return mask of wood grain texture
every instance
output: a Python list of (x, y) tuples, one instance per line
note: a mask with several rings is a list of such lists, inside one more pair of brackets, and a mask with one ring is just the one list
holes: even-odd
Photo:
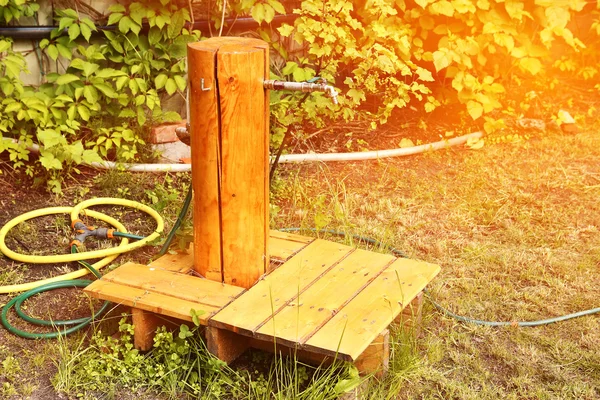
[(224, 362), (229, 363), (233, 361), (249, 347), (250, 338), (242, 336), (230, 331), (228, 331), (213, 327), (207, 327), (205, 331), (207, 348), (209, 352)]
[(275, 238), (293, 242), (308, 244), (315, 240), (315, 238), (311, 237), (304, 236), (296, 234), (274, 230), (270, 230), (270, 238), (275, 239)]
[(267, 219), (269, 182), (265, 167), (268, 162), (268, 156), (265, 152), (265, 145), (269, 140), (265, 118), (264, 71), (265, 49), (243, 46), (226, 45), (219, 48), (217, 55), (217, 70), (221, 119), (221, 204), (223, 260), (223, 277), (225, 283), (250, 288), (267, 270), (268, 260), (267, 253), (268, 231)]
[(199, 317), (201, 325), (207, 325), (207, 320), (221, 308), (202, 304), (198, 303), (148, 291), (148, 290), (126, 286), (111, 282), (106, 281), (101, 279), (94, 282), (85, 288), (83, 291), (93, 297), (132, 307), (175, 318), (188, 321), (192, 320), (190, 313), (192, 309), (205, 312)]
[[(249, 288), (269, 269), (268, 245), (269, 231), (268, 227), (269, 191), (268, 167), (269, 159), (268, 98), (262, 83), (268, 75), (268, 45), (264, 42), (253, 38), (210, 38), (205, 41), (188, 45), (188, 65), (191, 92), (192, 168), (195, 195), (194, 254), (196, 271), (209, 279)], [(201, 78), (210, 90), (204, 92), (200, 88)]]
[(211, 325), (232, 330), (250, 335), (263, 326), (273, 315), (278, 313), (281, 308), (285, 307), (328, 271), (355, 250), (351, 247), (323, 240), (317, 239), (285, 263), (257, 283), (211, 319)]
[[(190, 113), (188, 117), (191, 135), (192, 185), (195, 194), (193, 207), (194, 219), (194, 270), (209, 279), (222, 282), (222, 268), (220, 210), (219, 154), (220, 138), (220, 131), (216, 75), (215, 74), (217, 48), (208, 40), (201, 42), (188, 44), (188, 74), (190, 95)], [(204, 87), (213, 88), (208, 91), (201, 90), (201, 82), (204, 78)]]
[(149, 266), (156, 268), (161, 269), (177, 272), (186, 273), (191, 270), (194, 266), (194, 252), (193, 245), (189, 245), (187, 252), (180, 251), (175, 254), (171, 254), (167, 253), (149, 264)]
[(271, 236), (269, 240), (269, 252), (270, 256), (276, 261), (284, 261), (288, 259), (297, 253), (308, 245), (313, 239), (307, 243), (303, 242), (293, 241), (282, 238), (276, 237)]
[(374, 340), (363, 352), (354, 363), (358, 370), (362, 375), (373, 374), (380, 379), (389, 371), (390, 344), (389, 335), (389, 330), (387, 328), (374, 339)]
[(131, 308), (132, 318), (132, 322), (134, 326), (134, 347), (141, 351), (148, 351), (153, 347), (154, 341), (153, 341), (156, 331), (159, 326), (164, 325), (164, 323), (160, 317), (150, 312), (135, 308)]
[(349, 361), (356, 360), (369, 345), (383, 330), (387, 328), (396, 317), (439, 272), (440, 268), (436, 265), (408, 259), (398, 259), (363, 290), (312, 337), (306, 343), (304, 348), (313, 351), (334, 354), (339, 352), (340, 356)]
[(223, 307), (241, 294), (244, 290), (236, 286), (228, 285), (194, 276), (159, 269), (129, 262), (103, 276), (102, 280), (116, 283), (121, 285), (134, 287), (188, 301), (204, 305)]
[(275, 336), (278, 343), (288, 346), (302, 345), (362, 290), (396, 259), (392, 256), (363, 250), (356, 250), (336, 265), (286, 307), (279, 312), (258, 330), (254, 333), (255, 337), (267, 340), (271, 337)]

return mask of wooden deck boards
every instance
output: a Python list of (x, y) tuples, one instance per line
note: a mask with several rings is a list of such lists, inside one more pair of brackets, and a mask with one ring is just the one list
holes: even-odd
[(201, 323), (217, 329), (223, 329), (264, 341), (304, 350), (326, 356), (333, 356), (355, 362), (402, 311), (438, 273), (440, 268), (436, 265), (358, 249), (332, 242), (286, 233), (271, 231), (270, 242), (271, 257), (284, 263), (265, 276), (248, 290), (186, 274), (193, 266), (193, 253), (164, 256), (147, 266), (128, 263), (111, 272), (85, 289), (92, 296), (148, 311), (190, 321), (190, 309), (202, 310)]
[(211, 318), (208, 325), (229, 330), (265, 341), (273, 342), (351, 361), (357, 358), (439, 272), (439, 266), (427, 263), (360, 250), (322, 240), (316, 240)]

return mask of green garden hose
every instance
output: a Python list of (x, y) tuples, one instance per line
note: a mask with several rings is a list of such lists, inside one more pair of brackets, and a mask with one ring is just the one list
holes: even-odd
[[(110, 302), (105, 302), (99, 310), (89, 317), (67, 320), (53, 321), (34, 318), (24, 313), (21, 307), (26, 300), (37, 294), (60, 288), (83, 287), (88, 285), (93, 281), (73, 279), (91, 273), (97, 278), (102, 277), (98, 269), (108, 264), (120, 254), (141, 246), (158, 237), (163, 230), (164, 222), (161, 216), (154, 210), (140, 203), (122, 199), (100, 198), (85, 201), (74, 207), (55, 207), (37, 210), (22, 215), (8, 222), (0, 231), (0, 250), (6, 256), (21, 262), (36, 263), (45, 263), (77, 261), (85, 267), (77, 271), (59, 276), (25, 284), (4, 286), (0, 287), (0, 293), (9, 293), (28, 290), (9, 301), (3, 308), (0, 314), (0, 322), (10, 333), (29, 339), (48, 339), (72, 333), (88, 325), (99, 315), (103, 314), (107, 309)], [(6, 236), (11, 229), (20, 223), (36, 217), (70, 212), (73, 226), (79, 234), (81, 240), (74, 240), (71, 246), (71, 254), (52, 256), (39, 256), (23, 255), (8, 249), (5, 243)], [(94, 205), (118, 205), (131, 207), (145, 212), (150, 215), (156, 220), (157, 226), (155, 232), (146, 237), (131, 234), (127, 233), (125, 227), (115, 219), (102, 213), (84, 209)], [(76, 246), (88, 236), (95, 236), (103, 238), (112, 237), (122, 237), (120, 245), (114, 248), (79, 253)], [(55, 332), (45, 333), (34, 333), (21, 330), (13, 326), (8, 320), (8, 313), (13, 306), (17, 315), (24, 320), (36, 325), (59, 327), (68, 327)], [(110, 224), (118, 230), (109, 230), (105, 228), (96, 229), (91, 227), (86, 227), (78, 218), (80, 213), (84, 213), (89, 216)], [(83, 260), (97, 257), (104, 257), (104, 259), (92, 265)], [(139, 240), (129, 245), (129, 239)]]
[[(590, 315), (600, 313), (600, 308), (595, 308), (552, 318), (532, 321), (489, 321), (476, 319), (459, 315), (452, 312), (442, 306), (433, 299), (431, 294), (427, 289), (423, 289), (424, 293), (426, 297), (438, 311), (445, 315), (461, 322), (484, 326), (501, 327), (507, 326), (524, 327), (532, 327), (546, 325), (571, 319)], [(389, 250), (391, 253), (400, 258), (409, 258), (407, 254), (389, 245), (372, 238), (352, 234), (350, 235), (343, 232), (331, 230), (320, 230), (313, 228), (285, 228), (279, 230), (285, 232), (291, 232), (308, 231), (318, 233), (324, 233), (344, 237), (351, 236), (353, 239)]]

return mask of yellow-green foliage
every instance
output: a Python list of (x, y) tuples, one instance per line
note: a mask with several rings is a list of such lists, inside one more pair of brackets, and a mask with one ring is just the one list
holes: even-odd
[[(0, 153), (7, 151), (14, 167), (26, 166), (26, 173), (46, 179), (53, 192), (60, 193), (62, 178), (72, 171), (77, 172), (75, 165), (108, 159), (123, 161), (136, 161), (143, 134), (151, 123), (182, 119), (176, 112), (163, 112), (160, 100), (186, 90), (185, 67), (186, 43), (199, 39), (199, 32), (191, 32), (183, 27), (190, 18), (188, 10), (166, 0), (140, 1), (126, 5), (116, 4), (109, 7), (108, 24), (115, 25), (116, 29), (103, 31), (104, 41), (90, 42), (91, 35), (98, 29), (93, 21), (72, 9), (56, 9), (57, 26), (48, 38), (40, 41), (39, 46), (52, 61), (59, 60), (66, 70), (60, 73), (45, 74), (45, 83), (39, 87), (23, 86), (19, 74), (27, 72), (23, 55), (12, 51), (12, 41), (0, 37), (0, 92), (3, 96), (0, 106)], [(0, 8), (0, 13), (6, 15), (11, 6), (20, 7), (20, 15), (27, 15), (33, 5), (22, 0)], [(40, 156), (36, 164), (24, 164), (29, 160), (27, 146), (34, 143), (40, 146)], [(3, 140), (3, 136), (20, 142)], [(148, 29), (142, 31), (144, 23)]]
[[(339, 110), (319, 112), (311, 108), (318, 104), (304, 104), (301, 109), (310, 119), (317, 113), (331, 117), (354, 118), (356, 109), (372, 94), (378, 97), (379, 110), (371, 116), (384, 123), (394, 109), (405, 107), (410, 102), (419, 104), (429, 113), (441, 104), (460, 102), (474, 121), (503, 106), (502, 101), (509, 79), (518, 82), (546, 76), (547, 70), (553, 67), (561, 71), (581, 70), (580, 76), (589, 79), (598, 73), (593, 65), (579, 65), (577, 59), (586, 46), (569, 28), (572, 20), (593, 10), (597, 6), (582, 0), (539, 0), (531, 1), (509, 0), (366, 0), (355, 2), (344, 0), (305, 0), (294, 13), (300, 15), (293, 25), (284, 25), (278, 29), (279, 35), (305, 45), (308, 50), (297, 57), (289, 57), (281, 74), (297, 80), (318, 75), (336, 84), (345, 93)], [(600, 33), (600, 25), (596, 21), (591, 28)], [(299, 113), (298, 108), (286, 107), (289, 112)]]

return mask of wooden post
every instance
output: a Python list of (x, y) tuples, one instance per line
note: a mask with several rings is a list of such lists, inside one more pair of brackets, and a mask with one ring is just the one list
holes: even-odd
[(269, 73), (268, 46), (263, 40), (224, 37), (210, 39), (188, 45), (188, 70), (190, 93), (190, 117), (192, 160), (192, 184), (195, 195), (194, 206), (194, 269), (206, 278), (246, 288), (250, 288), (267, 270), (269, 263), (267, 250), (268, 230), (269, 189), (268, 168), (269, 164), (268, 93), (262, 86)]

